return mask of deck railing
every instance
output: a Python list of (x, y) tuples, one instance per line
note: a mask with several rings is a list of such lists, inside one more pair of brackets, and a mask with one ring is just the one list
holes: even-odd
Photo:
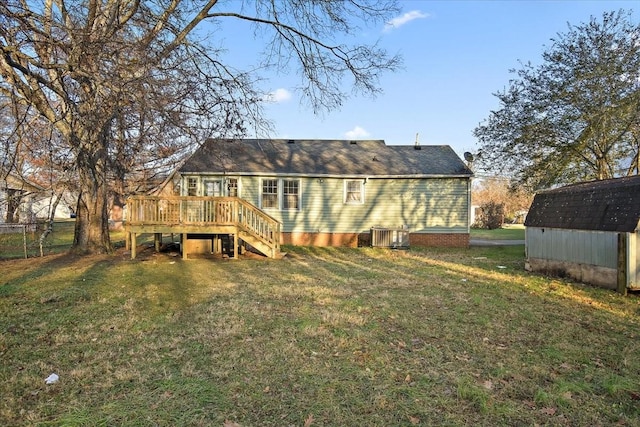
[(279, 249), (281, 228), (278, 221), (244, 199), (233, 197), (164, 196), (132, 196), (127, 199), (126, 225), (130, 227), (141, 226), (162, 226), (175, 227), (178, 233), (181, 226), (199, 226), (203, 228), (202, 232), (207, 232), (206, 227), (225, 226), (234, 226), (261, 239)]

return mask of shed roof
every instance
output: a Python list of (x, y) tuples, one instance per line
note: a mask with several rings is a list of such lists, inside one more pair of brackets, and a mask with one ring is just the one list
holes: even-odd
[(535, 195), (534, 199), (525, 221), (525, 226), (604, 231), (633, 232), (638, 229), (640, 218), (640, 176), (627, 177), (581, 183), (541, 192)]
[(473, 173), (448, 145), (409, 146), (395, 145), (387, 145), (381, 140), (321, 140), (247, 139), (235, 140), (209, 139), (180, 168), (180, 173), (212, 173), (265, 175), (274, 174), (317, 176), (458, 176), (470, 177)]

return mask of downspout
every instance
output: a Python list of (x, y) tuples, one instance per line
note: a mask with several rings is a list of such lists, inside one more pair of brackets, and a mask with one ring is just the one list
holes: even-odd
[(467, 182), (467, 210), (468, 208), (467, 217), (467, 234), (470, 234), (471, 222), (472, 202), (471, 198), (472, 180), (472, 176), (470, 176)]

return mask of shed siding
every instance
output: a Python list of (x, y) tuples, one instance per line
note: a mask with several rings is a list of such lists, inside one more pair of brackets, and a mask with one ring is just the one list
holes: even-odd
[[(267, 213), (283, 223), (283, 232), (318, 233), (357, 233), (368, 232), (373, 226), (390, 227), (407, 226), (412, 233), (468, 233), (469, 218), (468, 199), (468, 178), (403, 179), (369, 178), (364, 186), (364, 204), (344, 204), (344, 178), (300, 178), (300, 210), (292, 210), (264, 209)], [(250, 176), (240, 177), (241, 197), (260, 207), (260, 177)]]
[(617, 233), (609, 232), (573, 230), (548, 228), (526, 227), (526, 242), (527, 258), (543, 259), (598, 266), (617, 269)]

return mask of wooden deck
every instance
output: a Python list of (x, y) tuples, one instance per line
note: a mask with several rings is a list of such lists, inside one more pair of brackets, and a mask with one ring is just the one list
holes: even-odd
[(158, 250), (162, 234), (179, 234), (181, 238), (182, 257), (187, 259), (187, 241), (190, 235), (196, 235), (200, 238), (205, 237), (212, 240), (212, 251), (216, 250), (215, 240), (222, 236), (233, 236), (233, 256), (237, 259), (239, 246), (247, 243), (269, 258), (280, 258), (284, 255), (280, 252), (281, 223), (245, 200), (234, 197), (155, 196), (132, 196), (127, 199), (125, 226), (127, 233), (127, 248), (131, 250), (131, 257), (136, 258), (136, 237), (141, 234), (154, 234), (156, 238), (156, 250)]

